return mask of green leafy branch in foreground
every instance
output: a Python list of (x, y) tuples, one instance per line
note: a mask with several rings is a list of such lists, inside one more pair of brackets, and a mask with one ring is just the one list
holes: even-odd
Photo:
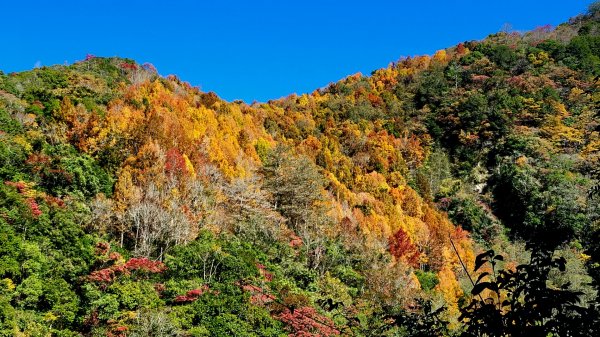
[(530, 263), (517, 266), (514, 270), (509, 268), (498, 270), (498, 263), (504, 259), (491, 249), (477, 256), (474, 272), (485, 269), (479, 276), (471, 292), (474, 297), (469, 305), (463, 308), (460, 318), (465, 323), (465, 330), (462, 336), (591, 336), (593, 331), (597, 331), (600, 322), (595, 305), (584, 306), (580, 304), (581, 292), (571, 290), (568, 283), (558, 287), (551, 287), (548, 281), (551, 270), (556, 269), (564, 273), (567, 261), (562, 257), (554, 259), (552, 251), (528, 247), (532, 250)]

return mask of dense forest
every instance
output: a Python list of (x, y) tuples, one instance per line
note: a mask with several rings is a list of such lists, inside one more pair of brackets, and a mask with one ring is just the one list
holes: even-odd
[(556, 27), (543, 26), (529, 32), (502, 31), (479, 41), (467, 41), (429, 56), (403, 58), (368, 75), (356, 74), (306, 95), (293, 95), (264, 103), (225, 102), (212, 92), (203, 92), (172, 75), (161, 77), (153, 65), (115, 57), (107, 58), (90, 55), (76, 63), (0, 75), (0, 336), (572, 336), (591, 336), (600, 329), (600, 5), (595, 2), (586, 13)]

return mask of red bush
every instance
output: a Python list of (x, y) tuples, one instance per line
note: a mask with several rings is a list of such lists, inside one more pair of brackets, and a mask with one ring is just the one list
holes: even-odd
[(114, 272), (111, 268), (106, 268), (100, 270), (94, 271), (88, 276), (88, 280), (95, 282), (103, 283), (107, 283), (112, 282), (115, 273)]
[[(149, 273), (163, 273), (167, 268), (161, 261), (153, 261), (146, 258), (132, 258), (123, 264), (116, 264), (107, 268), (106, 268), (92, 272), (87, 278), (90, 281), (101, 283), (111, 283), (117, 275), (128, 275), (133, 271), (141, 271)], [(109, 256), (120, 259), (120, 254), (113, 252)], [(101, 247), (104, 247), (104, 243), (100, 243)]]
[(287, 336), (294, 337), (327, 337), (336, 335), (340, 335), (340, 331), (336, 329), (333, 321), (329, 318), (317, 313), (315, 309), (311, 307), (303, 307), (293, 310), (287, 308), (282, 312), (274, 317), (277, 319), (287, 325), (291, 333)]
[(289, 245), (293, 248), (299, 247), (303, 245), (303, 242), (301, 238), (295, 235), (292, 235), (290, 240)]
[(39, 154), (33, 153), (34, 154), (30, 154), (25, 163), (31, 167), (33, 172), (39, 173), (41, 171), (46, 167), (50, 167), (51, 165), (51, 158), (48, 156), (43, 154)]
[(127, 332), (129, 329), (128, 327), (124, 326), (119, 326), (112, 328), (112, 330), (108, 331), (106, 335), (108, 337), (125, 337), (127, 336)]
[(179, 303), (181, 303), (192, 302), (196, 300), (203, 294), (210, 291), (209, 287), (206, 285), (204, 285), (200, 288), (191, 290), (186, 293), (186, 295), (180, 295), (174, 298), (174, 302)]
[(122, 255), (120, 253), (116, 252), (111, 252), (109, 255), (109, 260), (116, 261), (120, 260), (122, 257)]
[(61, 208), (65, 208), (65, 202), (61, 199), (57, 197), (49, 196), (51, 195), (48, 195), (44, 196), (44, 201), (49, 205), (55, 206)]
[(26, 184), (25, 183), (21, 181), (17, 182), (5, 181), (5, 185), (14, 187), (17, 189), (18, 193), (22, 193), (26, 192), (27, 188)]
[(265, 266), (259, 263), (256, 264), (258, 265), (256, 265), (259, 270), (260, 275), (268, 282), (271, 282), (273, 278), (273, 274), (267, 271)]
[(174, 302), (179, 303), (191, 302), (195, 300), (195, 299), (188, 298), (187, 296), (183, 295), (179, 295), (174, 298)]
[(42, 212), (39, 208), (39, 206), (35, 200), (34, 198), (28, 198), (27, 197), (26, 202), (30, 210), (33, 217), (35, 218), (39, 217), (42, 213)]
[(253, 285), (245, 285), (241, 287), (245, 291), (251, 293), (250, 302), (255, 305), (263, 305), (274, 301), (276, 298), (274, 295), (266, 293), (265, 290), (260, 287)]
[(148, 272), (153, 273), (161, 273), (166, 270), (166, 265), (159, 261), (153, 261), (146, 258), (132, 258), (125, 263), (125, 268), (130, 271), (139, 270)]
[(137, 70), (138, 68), (136, 64), (134, 63), (123, 62), (122, 64), (121, 62), (121, 68), (127, 70)]

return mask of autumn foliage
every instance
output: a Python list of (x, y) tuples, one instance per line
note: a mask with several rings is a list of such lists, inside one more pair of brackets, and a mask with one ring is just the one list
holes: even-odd
[(315, 309), (311, 307), (303, 307), (290, 310), (287, 308), (282, 312), (274, 317), (287, 325), (290, 331), (289, 337), (326, 337), (340, 335), (340, 331), (336, 329), (332, 320), (317, 313)]
[(207, 292), (209, 292), (209, 287), (206, 285), (204, 285), (200, 288), (190, 290), (184, 295), (180, 295), (175, 297), (173, 300), (176, 303), (187, 303), (192, 302), (196, 300), (203, 294)]
[(125, 262), (123, 262), (123, 257), (118, 252), (110, 252), (110, 245), (104, 241), (97, 244), (96, 249), (97, 254), (108, 256), (107, 261), (114, 263), (109, 267), (91, 272), (87, 277), (87, 280), (99, 283), (108, 283), (113, 282), (116, 277), (123, 275), (130, 275), (135, 272), (141, 275), (144, 274), (156, 274), (163, 273), (167, 268), (165, 264), (159, 261), (154, 261), (147, 258), (131, 258)]
[(420, 253), (414, 244), (412, 243), (410, 238), (404, 230), (400, 229), (389, 239), (389, 249), (391, 254), (398, 259), (405, 259), (407, 263), (411, 265), (416, 267), (418, 265)]
[[(503, 31), (480, 41), (467, 41), (429, 56), (404, 57), (366, 76), (358, 73), (311, 92), (262, 102), (224, 101), (216, 93), (204, 92), (172, 75), (163, 78), (152, 64), (140, 65), (129, 59), (89, 56), (73, 65), (45, 67), (22, 73), (0, 74), (0, 182), (0, 328), (0, 335), (114, 336), (181, 335), (357, 336), (410, 334), (423, 336), (461, 333), (458, 317), (474, 286), (466, 272), (476, 268), (475, 252), (488, 246), (507, 254), (506, 266), (521, 265), (528, 255), (518, 242), (529, 241), (566, 256), (574, 274), (552, 274), (553, 288), (572, 287), (586, 295), (586, 311), (594, 313), (595, 284), (600, 284), (597, 206), (600, 154), (598, 9), (555, 28), (545, 27), (526, 33)], [(425, 305), (417, 299), (432, 300), (439, 309)]]

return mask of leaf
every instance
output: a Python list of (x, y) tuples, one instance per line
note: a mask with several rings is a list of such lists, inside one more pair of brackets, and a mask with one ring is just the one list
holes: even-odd
[(476, 282), (474, 283), (479, 284), (482, 279), (486, 276), (490, 275), (490, 273), (489, 272), (485, 272), (481, 274), (480, 274)]
[(472, 295), (477, 295), (481, 293), (484, 289), (493, 289), (493, 286), (491, 282), (481, 282), (483, 283), (476, 284), (473, 288), (471, 292)]
[(493, 255), (494, 253), (494, 251), (493, 250), (489, 250), (485, 252), (478, 255), (476, 258), (474, 271), (477, 271), (481, 266), (487, 262), (487, 259), (488, 257)]
[(568, 290), (571, 285), (571, 282), (567, 282), (561, 286), (560, 289), (563, 290)]

